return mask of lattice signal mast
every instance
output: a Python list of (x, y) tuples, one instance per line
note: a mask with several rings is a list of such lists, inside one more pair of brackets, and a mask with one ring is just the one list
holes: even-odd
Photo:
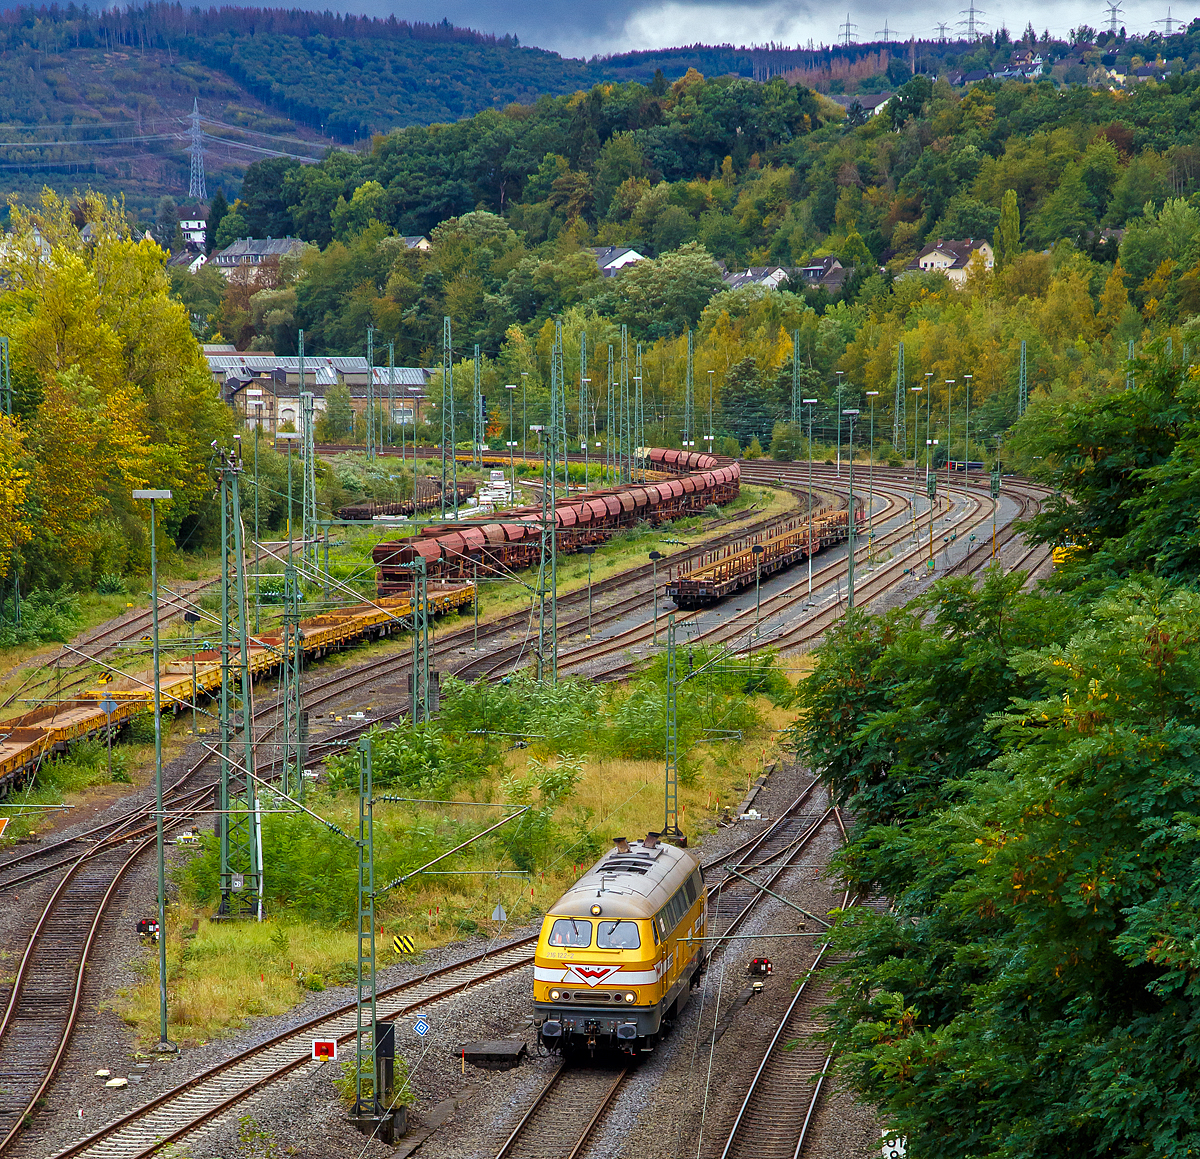
[(190, 165), (189, 196), (191, 200), (207, 201), (204, 164), (203, 135), (198, 108), (198, 100), (194, 98), (194, 108), (190, 118), (191, 124), (189, 132), (190, 143), (189, 147)]
[(857, 33), (858, 25), (850, 21), (850, 15), (848, 11), (846, 21), (840, 27), (840, 36), (844, 45), (848, 46), (855, 43), (855, 34)]
[(1108, 13), (1109, 31), (1114, 37), (1118, 34), (1120, 23), (1119, 17), (1124, 13), (1119, 3), (1110, 3), (1105, 6)]

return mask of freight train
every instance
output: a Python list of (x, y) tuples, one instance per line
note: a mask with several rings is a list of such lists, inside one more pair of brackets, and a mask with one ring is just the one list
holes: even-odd
[(533, 991), (534, 1019), (540, 1042), (549, 1049), (613, 1047), (633, 1055), (653, 1048), (663, 1028), (681, 1013), (707, 962), (703, 947), (707, 917), (707, 899), (699, 860), (689, 851), (660, 841), (660, 834), (651, 831), (641, 843), (614, 838), (615, 846), (552, 905), (544, 919), (535, 953)]
[[(112, 732), (153, 705), (153, 670), (114, 677), (109, 684), (82, 692), (76, 699), (43, 706), (0, 724), (0, 799), (26, 782), (42, 761), (64, 751), (75, 741)], [(314, 660), (353, 642), (382, 637), (403, 626), (412, 616), (411, 600), (406, 596), (329, 611), (299, 622), (299, 636), (304, 654)], [(173, 653), (160, 664), (161, 701), (165, 708), (178, 711), (190, 706), (197, 696), (214, 693), (221, 685), (221, 651), (210, 648), (191, 654)], [(248, 660), (252, 676), (272, 673), (285, 658), (282, 637), (268, 634), (251, 637)], [(436, 615), (472, 604), (475, 597), (473, 584), (434, 583), (428, 589), (430, 612)], [(105, 714), (99, 703), (107, 698), (116, 704), (111, 714)]]
[[(834, 544), (847, 541), (849, 521), (848, 511), (826, 509), (815, 512), (811, 520), (806, 516), (793, 520), (745, 547), (724, 549), (714, 558), (705, 561), (689, 572), (682, 573), (668, 584), (666, 593), (682, 610), (709, 606), (729, 595), (809, 557)], [(862, 501), (855, 499), (856, 537), (866, 525)]]
[[(580, 497), (557, 502), (555, 514), (559, 552), (572, 553), (589, 544), (602, 543), (618, 530), (644, 522), (655, 524), (702, 512), (710, 505), (729, 503), (739, 494), (740, 469), (736, 463), (721, 464), (713, 455), (669, 449), (651, 449), (646, 452), (647, 468), (644, 481), (609, 490), (591, 491)], [(541, 531), (541, 506), (527, 506), (507, 511), (497, 521), (484, 524), (441, 524), (406, 539), (378, 543), (373, 550), (380, 597), (411, 590), (411, 564), (418, 558), (424, 559), (428, 576), (449, 580), (472, 578), (477, 567), (479, 575), (496, 575), (527, 568), (539, 562)]]

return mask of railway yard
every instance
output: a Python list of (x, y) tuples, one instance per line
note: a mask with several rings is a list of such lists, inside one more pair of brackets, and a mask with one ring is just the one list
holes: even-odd
[[(237, 1035), (191, 1046), (178, 1057), (140, 1057), (111, 997), (140, 980), (146, 954), (132, 927), (155, 904), (154, 795), (142, 787), (33, 843), (0, 849), (0, 1155), (87, 1157), (302, 1155), (547, 1156), (833, 1157), (879, 1155), (880, 1123), (827, 1079), (831, 1047), (812, 1043), (825, 1001), (823, 915), (836, 907), (885, 904), (879, 898), (850, 896), (823, 871), (853, 820), (831, 804), (809, 771), (781, 759), (741, 802), (751, 817), (716, 825), (695, 845), (709, 887), (710, 967), (671, 1031), (641, 1057), (616, 1062), (545, 1054), (530, 1021), (531, 962), (540, 921), (436, 947), (379, 973), (379, 1018), (396, 1021), (416, 1100), (408, 1133), (390, 1147), (353, 1129), (334, 1089), (335, 1065), (311, 1061), (312, 1040), (333, 1038), (352, 1051), (356, 1018), (353, 987), (331, 987), (281, 1015), (256, 1017)], [(703, 530), (669, 553), (558, 597), (558, 672), (600, 683), (631, 678), (662, 646), (669, 613), (679, 642), (723, 647), (738, 657), (768, 648), (801, 656), (847, 611), (847, 523), (855, 520), (854, 604), (875, 611), (902, 604), (945, 575), (978, 576), (994, 562), (1035, 579), (1051, 567), (1050, 549), (1026, 545), (1013, 524), (1036, 510), (1046, 491), (1008, 477), (995, 501), (986, 474), (942, 474), (933, 511), (912, 468), (856, 467), (852, 506), (846, 466), (760, 461), (735, 463), (742, 484), (786, 490), (796, 502), (783, 516), (745, 510), (707, 519)], [(530, 611), (509, 612), (479, 623), (477, 651), (470, 617), (448, 615), (474, 601), (465, 566), (475, 539), (439, 528), (457, 544), (421, 551), (445, 615), (432, 632), (433, 666), (464, 680), (499, 680), (530, 666)], [(410, 650), (382, 649), (307, 669), (301, 693), (312, 718), (309, 761), (316, 764), (373, 726), (409, 712)], [(102, 690), (79, 688), (66, 711), (36, 710), (1, 725), (0, 773), (15, 785), (53, 751), (114, 724), (94, 708)], [(414, 559), (382, 544), (379, 600), (311, 620), (302, 638), (311, 657), (402, 630), (413, 609), (386, 568)], [(217, 760), (202, 743), (191, 743), (164, 770), (165, 797), (175, 828), (211, 801)], [(692, 511), (671, 475), (711, 473), (713, 487), (737, 487), (730, 463), (656, 461), (664, 476), (642, 505)], [(280, 762), (276, 694), (266, 683), (253, 705), (259, 775), (269, 778)], [(197, 669), (175, 657), (164, 697), (184, 704), (220, 685), (220, 667), (211, 651)], [(461, 1053), (465, 1042), (521, 1038), (529, 1055), (513, 1070), (476, 1070)], [(528, 527), (513, 531), (506, 517), (498, 537), (474, 536), (498, 569), (527, 565)], [(145, 665), (103, 686), (127, 715), (146, 707)], [(90, 638), (94, 650), (143, 634), (147, 614), (138, 612)], [(279, 664), (279, 641), (264, 639), (253, 668), (266, 682)], [(769, 956), (774, 970), (756, 993), (745, 963)], [(633, 507), (598, 505), (593, 519), (634, 520)], [(811, 539), (808, 515), (809, 473), (815, 497)], [(108, 1088), (98, 1070), (130, 1080)], [(410, 1029), (420, 1016), (430, 1031), (419, 1038)]]

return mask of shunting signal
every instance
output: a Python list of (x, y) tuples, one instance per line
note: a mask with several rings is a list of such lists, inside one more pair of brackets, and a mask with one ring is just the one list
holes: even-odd
[(416, 952), (415, 942), (410, 936), (404, 935), (395, 935), (392, 941), (393, 948), (397, 954), (412, 954)]

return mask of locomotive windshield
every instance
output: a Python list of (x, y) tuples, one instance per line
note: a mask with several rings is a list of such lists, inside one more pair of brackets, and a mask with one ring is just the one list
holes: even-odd
[[(591, 944), (592, 925), (589, 920), (570, 918), (562, 918), (555, 921), (550, 934), (549, 941), (550, 946), (587, 947)], [(605, 923), (610, 925), (614, 923)]]
[(622, 949), (636, 949), (640, 947), (640, 938), (637, 924), (632, 921), (600, 921), (598, 925), (597, 948)]

